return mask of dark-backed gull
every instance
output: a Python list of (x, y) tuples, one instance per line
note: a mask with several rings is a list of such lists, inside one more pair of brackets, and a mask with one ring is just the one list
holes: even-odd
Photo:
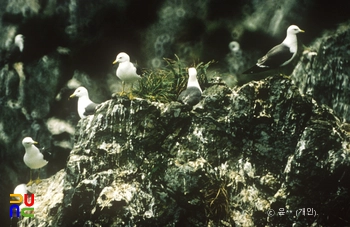
[(70, 97), (71, 98), (78, 97), (78, 103), (77, 110), (78, 108), (78, 113), (81, 119), (86, 117), (86, 116), (94, 114), (97, 104), (91, 101), (89, 98), (88, 90), (84, 87), (78, 87)]
[(298, 47), (297, 34), (304, 31), (299, 28), (299, 27), (295, 25), (288, 26), (286, 37), (282, 43), (274, 47), (265, 54), (262, 58), (258, 59), (256, 65), (243, 73), (244, 74), (250, 74), (262, 72), (267, 70), (276, 68), (287, 65), (289, 63), (293, 60), (297, 53)]
[(177, 100), (187, 105), (192, 106), (196, 105), (201, 99), (202, 91), (199, 84), (196, 75), (197, 77), (197, 70), (194, 68), (189, 68), (188, 71), (189, 76), (188, 80), (187, 87), (184, 91), (181, 92)]

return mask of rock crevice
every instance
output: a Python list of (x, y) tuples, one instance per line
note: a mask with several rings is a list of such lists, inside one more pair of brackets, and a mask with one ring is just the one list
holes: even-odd
[[(94, 115), (81, 120), (77, 125), (74, 147), (69, 157), (65, 170), (60, 172), (64, 177), (64, 184), (60, 191), (64, 196), (57, 199), (52, 198), (50, 203), (58, 205), (38, 213), (35, 221), (42, 226), (212, 226), (245, 226), (262, 225), (282, 226), (295, 224), (299, 226), (305, 225), (334, 223), (339, 218), (345, 218), (348, 211), (340, 213), (334, 206), (344, 200), (349, 201), (346, 187), (349, 181), (350, 175), (345, 170), (349, 165), (349, 149), (346, 135), (340, 126), (340, 122), (330, 109), (325, 106), (319, 106), (312, 98), (300, 94), (298, 89), (290, 79), (278, 75), (231, 89), (223, 85), (214, 85), (203, 91), (203, 100), (190, 111), (180, 103), (174, 102), (165, 104), (139, 99), (130, 100), (116, 97), (101, 104)], [(301, 208), (313, 208), (319, 213), (317, 217), (295, 216), (295, 212)], [(292, 210), (294, 215), (278, 216), (269, 216), (268, 211), (273, 208), (277, 213), (280, 208)], [(49, 178), (42, 184), (55, 184), (55, 178)], [(54, 216), (49, 216), (53, 211), (57, 211)]]

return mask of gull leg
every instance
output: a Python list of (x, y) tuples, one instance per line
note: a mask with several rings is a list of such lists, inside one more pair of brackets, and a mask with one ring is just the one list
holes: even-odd
[(32, 169), (30, 169), (30, 180), (27, 184), (27, 186), (31, 186), (34, 182), (32, 179)]
[(119, 92), (120, 97), (121, 96), (125, 95), (125, 83), (126, 82), (122, 81), (122, 92)]
[(40, 172), (40, 168), (38, 171), (38, 176), (36, 180), (35, 181), (36, 184), (38, 185), (41, 181), (40, 176), (39, 178)]
[(129, 99), (131, 100), (135, 98), (134, 97), (132, 93), (133, 88), (133, 84), (132, 82), (131, 87), (129, 95)]
[(281, 70), (278, 71), (280, 76), (285, 79), (290, 79), (291, 75), (287, 75), (286, 73)]

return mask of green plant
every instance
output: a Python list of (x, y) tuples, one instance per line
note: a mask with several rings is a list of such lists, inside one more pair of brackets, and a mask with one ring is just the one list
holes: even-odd
[(207, 186), (202, 190), (204, 197), (205, 208), (207, 215), (207, 217), (213, 220), (224, 220), (228, 218), (230, 210), (229, 203), (229, 198), (228, 187), (232, 184), (227, 176), (226, 177), (227, 166), (223, 165), (224, 168), (214, 168), (213, 169), (211, 165), (207, 165), (207, 170), (205, 174), (207, 178)]
[(204, 168), (205, 183), (205, 187), (201, 190), (203, 197), (203, 202), (205, 205), (205, 209), (207, 217), (211, 220), (216, 221), (227, 221), (231, 219), (230, 215), (232, 212), (232, 206), (233, 196), (237, 195), (241, 191), (243, 183), (243, 179), (239, 173), (230, 168), (229, 164), (226, 162), (218, 166), (214, 167), (208, 163)]
[(175, 94), (173, 94), (169, 88), (171, 85), (171, 81), (167, 78), (169, 77), (168, 72), (164, 70), (159, 69), (157, 70), (146, 70), (144, 73), (144, 77), (140, 80), (139, 85), (137, 90), (134, 90), (134, 93), (138, 96), (142, 98), (148, 99), (152, 101), (156, 101), (167, 102), (174, 100), (175, 100)]
[(223, 181), (221, 182), (210, 182), (211, 184), (209, 188), (205, 191), (204, 195), (206, 203), (206, 208), (207, 216), (212, 219), (226, 219), (228, 218), (230, 209), (229, 208), (229, 201), (227, 189), (227, 182)]
[[(188, 75), (187, 71), (188, 67), (185, 63), (180, 60), (176, 54), (175, 56), (176, 59), (163, 58), (167, 65), (162, 69), (151, 69), (145, 70), (143, 74), (143, 78), (139, 81), (139, 85), (137, 89), (133, 90), (133, 93), (142, 98), (148, 99), (152, 101), (157, 101), (166, 102), (175, 101), (181, 92), (181, 91), (185, 89), (187, 85)], [(201, 62), (195, 66), (194, 66), (197, 70), (197, 77), (202, 88), (202, 89), (206, 87), (208, 83), (207, 74), (207, 68), (215, 61), (210, 61), (206, 63)]]

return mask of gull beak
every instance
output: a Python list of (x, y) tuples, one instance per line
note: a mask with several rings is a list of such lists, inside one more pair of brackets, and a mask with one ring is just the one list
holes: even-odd
[(305, 31), (300, 29), (300, 32), (304, 33)]
[(37, 141), (33, 141), (33, 144), (38, 144), (38, 142)]
[(117, 60), (116, 60), (111, 64), (116, 64), (117, 62)]
[(68, 100), (70, 100), (70, 99), (75, 97), (75, 96), (74, 92), (73, 94), (69, 96)]

